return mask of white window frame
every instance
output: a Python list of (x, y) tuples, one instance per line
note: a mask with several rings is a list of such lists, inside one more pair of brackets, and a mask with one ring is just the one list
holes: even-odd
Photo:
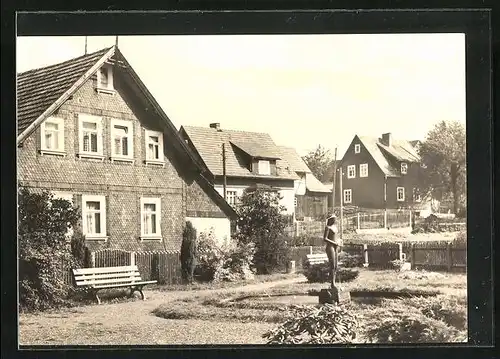
[(407, 174), (408, 172), (408, 164), (406, 162), (402, 162), (400, 166), (401, 174)]
[[(111, 146), (111, 161), (122, 161), (133, 162), (134, 158), (134, 149), (133, 122), (127, 120), (111, 119), (111, 138), (110, 142)], [(127, 155), (119, 154), (115, 154), (115, 138), (117, 131), (116, 126), (127, 127), (127, 145), (128, 153)]]
[(231, 205), (235, 205), (237, 202), (237, 191), (235, 190), (226, 190), (226, 197), (227, 203)]
[(368, 164), (366, 163), (359, 165), (359, 177), (368, 177)]
[(355, 154), (359, 154), (361, 149), (361, 145), (359, 144), (355, 144), (354, 146), (354, 150)]
[(418, 188), (413, 188), (413, 201), (416, 202), (421, 202), (421, 196), (420, 192)]
[(271, 173), (271, 165), (269, 160), (258, 160), (258, 174), (261, 175), (270, 175)]
[[(163, 139), (163, 132), (159, 131), (147, 130), (145, 130), (145, 155), (146, 161), (145, 159), (146, 164), (159, 164), (163, 165), (164, 163), (164, 152), (163, 146), (164, 148)], [(158, 137), (158, 145), (159, 149), (158, 153), (159, 157), (158, 159), (149, 157), (149, 150), (148, 152), (149, 144), (149, 137), (154, 136)]]
[[(348, 204), (352, 203), (352, 189), (344, 189), (343, 192), (343, 203), (347, 203)], [(349, 200), (346, 200), (347, 195), (349, 196)]]
[[(348, 166), (347, 167), (347, 178), (356, 178), (356, 165), (350, 165)], [(351, 176), (351, 172), (352, 170), (352, 174)]]
[[(397, 194), (397, 200), (398, 202), (402, 202), (405, 201), (405, 188), (403, 187), (397, 187), (397, 191), (396, 196)], [(402, 193), (402, 195), (400, 198), (400, 193)]]
[[(97, 71), (97, 91), (102, 93), (113, 94), (114, 94), (115, 90), (114, 88), (113, 73), (113, 69), (112, 65), (108, 64), (103, 64), (101, 68)], [(101, 69), (105, 69), (107, 70), (108, 78), (108, 82), (107, 86), (103, 86), (102, 84), (101, 75)]]
[[(53, 199), (61, 199), (69, 201), (73, 206), (74, 203), (74, 197), (72, 193), (71, 192), (57, 191), (51, 191), (52, 195), (53, 195)], [(67, 241), (70, 241), (74, 233), (74, 229), (69, 227), (65, 235)]]
[[(40, 127), (40, 134), (41, 138), (40, 147), (40, 153), (43, 154), (66, 155), (65, 148), (64, 135), (65, 131), (64, 130), (64, 119), (57, 117), (50, 117), (43, 121)], [(45, 129), (46, 123), (52, 123), (58, 125), (58, 145), (56, 149), (51, 149), (47, 148), (45, 136)]]
[[(78, 156), (82, 158), (94, 158), (104, 160), (103, 149), (103, 124), (102, 117), (86, 114), (82, 114), (78, 114), (79, 146), (79, 151)], [(83, 122), (95, 123), (97, 132), (97, 152), (89, 151), (84, 151), (83, 138)]]
[[(141, 197), (140, 204), (140, 213), (141, 235), (141, 241), (146, 240), (157, 240), (162, 241), (161, 228), (161, 197)], [(157, 232), (153, 234), (146, 234), (145, 231), (144, 215), (145, 213), (144, 208), (145, 204), (155, 204), (156, 224), (156, 228)]]
[[(108, 237), (107, 238), (106, 209), (106, 197), (103, 195), (82, 195), (82, 205), (81, 209), (82, 215), (82, 231), (84, 235), (86, 240), (102, 240), (106, 241)], [(100, 217), (101, 231), (100, 233), (87, 233), (87, 210), (86, 203), (89, 202), (100, 202), (100, 209), (99, 211), (101, 215)]]

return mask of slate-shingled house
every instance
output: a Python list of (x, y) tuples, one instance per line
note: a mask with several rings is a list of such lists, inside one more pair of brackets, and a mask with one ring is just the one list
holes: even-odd
[(18, 100), (17, 122), (18, 126), (18, 185), (40, 190), (45, 189), (78, 205), (82, 211), (81, 227), (89, 249), (114, 248), (128, 250), (179, 250), (185, 221), (190, 219), (200, 232), (213, 226), (219, 239), (230, 236), (230, 218), (235, 218), (235, 212), (213, 188), (207, 179), (205, 166), (192, 155), (176, 129), (116, 46), (111, 47), (58, 64), (18, 74), (17, 82)]
[(220, 123), (214, 123), (207, 127), (184, 126), (179, 130), (182, 137), (195, 154), (207, 167), (212, 175), (211, 180), (218, 192), (223, 195), (223, 171), (222, 144), (225, 144), (226, 160), (226, 173), (227, 183), (226, 194), (228, 203), (232, 205), (237, 203), (238, 199), (243, 193), (246, 188), (261, 187), (278, 192), (282, 197), (280, 204), (286, 208), (286, 214), (294, 214), (294, 205), (295, 191), (294, 182), (298, 177), (286, 161), (282, 159), (281, 152), (268, 134), (262, 133), (221, 129)]
[[(343, 196), (343, 201), (346, 206), (352, 205), (363, 208), (385, 209), (408, 208), (420, 203), (422, 198), (419, 186), (421, 182), (420, 158), (415, 147), (418, 143), (404, 140), (394, 139), (390, 133), (384, 133), (381, 138), (355, 135), (352, 141), (341, 161), (343, 173), (343, 192), (338, 194)], [(336, 202), (339, 203), (340, 196), (336, 196)]]
[(302, 158), (298, 154), (295, 149), (290, 147), (281, 146), (279, 147), (283, 159), (289, 164), (289, 168), (296, 173), (299, 179), (295, 181), (295, 216), (298, 221), (308, 217), (312, 219), (325, 216), (328, 210), (328, 197), (331, 196), (331, 188), (327, 187), (316, 178)]

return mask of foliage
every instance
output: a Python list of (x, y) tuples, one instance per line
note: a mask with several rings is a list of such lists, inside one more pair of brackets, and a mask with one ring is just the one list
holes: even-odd
[(420, 147), (420, 154), (423, 167), (425, 185), (426, 189), (432, 190), (433, 197), (444, 200), (450, 195), (453, 202), (454, 213), (458, 214), (461, 206), (463, 207), (466, 200), (466, 134), (464, 125), (459, 122), (451, 122), (441, 121), (432, 129), (428, 133), (425, 140)]
[(445, 296), (437, 298), (421, 298), (420, 300), (419, 307), (424, 315), (431, 318), (443, 321), (447, 324), (460, 330), (466, 329), (467, 323), (467, 305), (466, 301), (461, 301), (460, 298), (454, 297), (443, 297)]
[[(321, 264), (316, 264), (308, 266), (304, 269), (304, 274), (310, 283), (323, 283), (329, 281), (330, 271), (329, 263), (323, 263)], [(359, 271), (357, 270), (342, 268), (338, 268), (336, 275), (337, 282), (349, 282), (355, 280), (359, 275)]]
[(351, 343), (355, 338), (358, 325), (357, 318), (348, 312), (345, 307), (327, 304), (318, 307), (308, 306), (294, 306), (290, 308), (289, 316), (288, 320), (276, 328), (263, 334), (263, 338), (267, 339), (268, 344), (319, 344), (342, 343)]
[(351, 268), (360, 267), (364, 264), (364, 259), (362, 255), (356, 254), (351, 254), (345, 251), (341, 251), (338, 255), (339, 266), (345, 268)]
[(181, 263), (181, 268), (182, 278), (184, 282), (191, 283), (193, 282), (194, 268), (195, 270), (196, 265), (197, 245), (196, 240), (197, 234), (195, 229), (190, 221), (187, 221), (185, 227), (183, 231), (183, 239), (181, 245), (180, 257)]
[(21, 310), (38, 310), (65, 304), (65, 299), (69, 291), (69, 286), (63, 282), (61, 262), (73, 263), (70, 246), (67, 237), (68, 229), (75, 226), (79, 218), (78, 210), (68, 201), (54, 198), (49, 192), (33, 193), (25, 188), (20, 188), (18, 195), (19, 227), (18, 231), (19, 255), (19, 301)]
[(393, 268), (398, 271), (400, 271), (405, 263), (406, 263), (406, 261), (398, 259), (397, 259), (390, 261), (392, 268)]
[(328, 179), (328, 173), (333, 161), (330, 152), (319, 144), (315, 150), (310, 152), (305, 156), (303, 158), (309, 168), (316, 178), (321, 181), (326, 181), (333, 180), (333, 177)]
[(255, 250), (253, 243), (236, 243), (232, 241), (228, 244), (218, 244), (214, 237), (213, 231), (207, 233), (202, 232), (198, 238), (196, 266), (195, 273), (200, 281), (231, 281), (241, 279), (248, 279), (253, 277), (252, 267)]
[(239, 218), (238, 223), (239, 231), (236, 236), (237, 242), (241, 244), (253, 243), (255, 247), (254, 264), (258, 274), (268, 274), (280, 268), (284, 267), (289, 257), (289, 247), (287, 243), (284, 239), (284, 231), (287, 222), (285, 216), (281, 213), (286, 209), (279, 205), (280, 198), (278, 193), (267, 191), (260, 189), (245, 191), (238, 206), (237, 210)]
[(71, 249), (71, 253), (75, 261), (75, 264), (80, 267), (86, 267), (90, 260), (90, 254), (88, 249), (85, 244), (85, 238), (81, 231), (75, 231), (71, 239), (70, 245)]
[(410, 311), (396, 315), (388, 315), (373, 323), (374, 324), (367, 332), (367, 336), (370, 341), (380, 343), (433, 343), (456, 342), (464, 341), (467, 335), (453, 327), (448, 326), (443, 321), (428, 317), (415, 311)]

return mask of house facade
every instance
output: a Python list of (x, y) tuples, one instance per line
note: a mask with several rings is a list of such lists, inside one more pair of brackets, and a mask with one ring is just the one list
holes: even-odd
[(184, 141), (192, 150), (195, 155), (209, 170), (211, 174), (211, 180), (220, 195), (224, 195), (224, 179), (226, 183), (226, 198), (228, 203), (234, 206), (247, 188), (253, 188), (258, 187), (277, 192), (281, 197), (280, 203), (285, 209), (285, 214), (292, 215), (295, 210), (295, 181), (299, 178), (282, 157), (279, 149), (268, 134), (262, 133), (221, 129), (220, 123), (213, 123), (206, 127), (182, 126), (179, 132)]
[(81, 211), (80, 228), (84, 235), (87, 247), (92, 250), (108, 248), (133, 251), (180, 250), (183, 229), (187, 220), (191, 220), (199, 232), (213, 228), (219, 239), (228, 239), (230, 235), (230, 221), (236, 214), (205, 178), (203, 166), (193, 157), (171, 122), (118, 49), (112, 47), (58, 64), (18, 74), (18, 129), (17, 146), (18, 184), (33, 190), (47, 190), (62, 198), (72, 201)]
[(336, 203), (340, 203), (340, 195), (345, 206), (353, 206), (370, 209), (389, 209), (412, 208), (421, 204), (423, 195), (420, 188), (422, 182), (420, 162), (420, 158), (416, 149), (409, 141), (394, 139), (390, 133), (384, 133), (381, 138), (362, 136), (355, 136), (342, 159), (340, 165), (343, 174), (342, 181), (342, 192), (336, 195)]
[(289, 165), (291, 170), (297, 174), (298, 178), (295, 182), (294, 191), (295, 189), (295, 217), (297, 220), (312, 219), (323, 217), (327, 214), (328, 208), (328, 197), (331, 196), (331, 190), (320, 182), (314, 175), (294, 148), (288, 147), (280, 146), (281, 156)]

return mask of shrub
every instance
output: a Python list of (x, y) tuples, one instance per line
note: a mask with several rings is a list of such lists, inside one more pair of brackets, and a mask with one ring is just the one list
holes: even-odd
[(61, 263), (65, 262), (71, 266), (75, 264), (71, 251), (71, 246), (67, 240), (68, 229), (76, 225), (79, 217), (78, 210), (72, 206), (69, 201), (54, 198), (49, 192), (33, 193), (25, 188), (20, 188), (18, 195), (19, 225), (18, 229), (19, 257), (19, 301), (21, 310), (41, 310), (65, 304), (70, 287), (64, 282)]
[(397, 316), (391, 316), (380, 318), (380, 321), (374, 323), (375, 325), (367, 331), (367, 336), (370, 341), (380, 343), (433, 343), (456, 342), (464, 341), (466, 338), (466, 334), (457, 330), (457, 329), (449, 326), (442, 321), (427, 317), (422, 314), (410, 311), (409, 313), (403, 313)]
[(193, 226), (191, 222), (187, 221), (183, 233), (183, 237), (180, 254), (182, 278), (184, 282), (188, 283), (192, 283), (193, 280), (194, 270), (196, 266), (196, 256), (197, 246), (196, 239), (197, 235), (196, 230)]
[(85, 238), (81, 231), (77, 231), (72, 236), (70, 244), (71, 248), (71, 252), (77, 266), (81, 267), (85, 267), (89, 264), (90, 260), (90, 254), (88, 249), (85, 244)]
[(281, 325), (263, 334), (263, 338), (267, 339), (268, 344), (319, 344), (342, 343), (351, 343), (355, 338), (358, 325), (356, 317), (348, 312), (343, 306), (326, 304), (319, 307), (307, 306), (292, 306), (288, 315), (288, 319)]
[[(306, 267), (304, 273), (309, 282), (314, 283), (321, 283), (328, 282), (330, 277), (329, 270), (330, 270), (329, 263), (324, 263), (320, 264), (316, 264)], [(337, 282), (349, 282), (355, 280), (359, 275), (359, 271), (351, 269), (342, 268), (338, 268), (336, 275)]]
[(414, 307), (421, 311), (421, 313), (430, 318), (443, 321), (445, 323), (459, 330), (465, 330), (467, 326), (467, 303), (465, 298), (446, 296), (437, 296), (439, 297), (427, 298), (416, 298), (406, 299), (403, 303)]
[(242, 244), (255, 243), (254, 265), (258, 273), (263, 274), (271, 273), (279, 269), (284, 268), (289, 258), (289, 247), (287, 243), (284, 239), (284, 232), (287, 222), (287, 217), (282, 214), (284, 207), (279, 205), (280, 198), (278, 194), (260, 189), (248, 190), (244, 192), (237, 209), (239, 217), (238, 224), (239, 232), (236, 236), (237, 241)]
[(360, 267), (364, 264), (364, 259), (362, 255), (348, 253), (348, 252), (343, 251), (338, 254), (339, 267), (344, 268), (351, 268)]

